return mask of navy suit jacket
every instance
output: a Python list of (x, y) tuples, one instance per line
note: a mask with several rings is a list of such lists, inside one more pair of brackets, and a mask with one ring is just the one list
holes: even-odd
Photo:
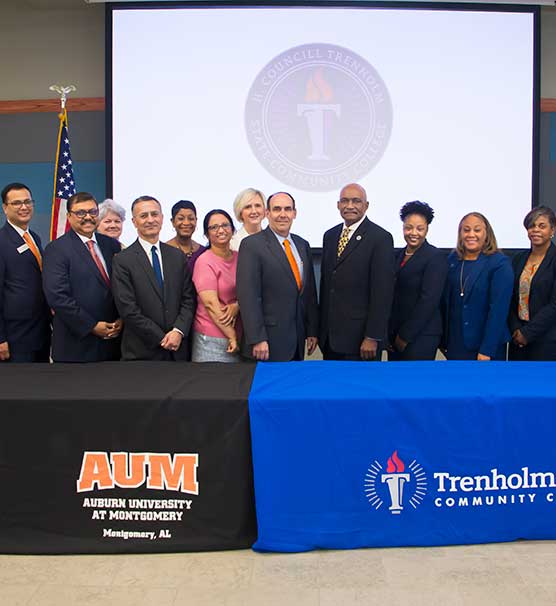
[(303, 263), (303, 284), (300, 292), (285, 253), (277, 238), (270, 228), (243, 239), (239, 250), (236, 287), (244, 333), (242, 344), (242, 354), (251, 358), (253, 345), (266, 340), (269, 345), (269, 361), (289, 361), (295, 358), (297, 352), (303, 355), (306, 337), (312, 336), (316, 337), (318, 332), (318, 308), (313, 264), (309, 243), (295, 234), (290, 234)]
[(387, 338), (389, 316), (391, 308), (394, 278), (394, 253), (392, 236), (389, 232), (365, 218), (350, 239), (341, 256), (337, 257), (338, 242), (344, 225), (340, 224), (324, 233), (321, 271), (320, 294), (320, 324), (319, 343), (323, 352), (326, 342), (335, 353), (351, 355), (359, 355), (360, 347), (365, 336), (382, 341)]
[(442, 335), (442, 328), (441, 301), (444, 289), (448, 266), (445, 253), (425, 241), (419, 248), (408, 260), (402, 268), (401, 264), (405, 255), (405, 247), (396, 255), (396, 277), (389, 333), (392, 342), (398, 334), (401, 339), (409, 343), (414, 342), (420, 335), (437, 336)]
[[(45, 250), (43, 262), (43, 284), (47, 302), (54, 312), (52, 343), (52, 358), (57, 362), (93, 362), (119, 359), (119, 339), (101, 339), (90, 332), (99, 321), (111, 322), (117, 319), (118, 315), (110, 287), (105, 283), (86, 246), (74, 231), (70, 231), (49, 244)], [(96, 233), (97, 242), (106, 263), (108, 275), (112, 275), (112, 260), (114, 255), (120, 251), (121, 247), (118, 240)]]
[[(11, 352), (25, 353), (38, 351), (48, 348), (50, 340), (50, 313), (43, 294), (42, 287), (41, 273), (38, 262), (29, 248), (20, 254), (17, 249), (25, 245), (25, 241), (7, 221), (0, 231), (0, 344), (7, 341)], [(41, 240), (35, 232), (31, 231), (32, 236), (42, 254)]]
[[(153, 268), (140, 242), (136, 240), (133, 244), (121, 252), (114, 261), (113, 287), (115, 300), (124, 323), (122, 346), (122, 359), (127, 360), (175, 360), (186, 361), (189, 357), (188, 337), (195, 310), (195, 293), (186, 256), (180, 250), (161, 242), (160, 246), (164, 288), (162, 291), (155, 277)], [(173, 328), (179, 329), (184, 335), (179, 350), (171, 353), (160, 347), (161, 339)]]
[(525, 251), (516, 255), (513, 260), (514, 276), (514, 287), (509, 316), (509, 324), (512, 335), (516, 328), (520, 330), (529, 343), (533, 342), (540, 343), (552, 342), (556, 341), (556, 246), (551, 244), (542, 262), (535, 273), (531, 282), (529, 301), (529, 321), (524, 323), (518, 316), (518, 304), (519, 282), (521, 274), (525, 266), (530, 250)]
[[(510, 336), (507, 324), (507, 319), (513, 285), (513, 272), (509, 258), (502, 253), (498, 252), (491, 255), (480, 254), (479, 258), (471, 264), (471, 270), (465, 282), (463, 302), (463, 335), (465, 347), (470, 351), (474, 351), (494, 358), (503, 344), (509, 341)], [(449, 274), (444, 303), (446, 332), (445, 336), (446, 340), (450, 326), (451, 314), (454, 298), (460, 296), (459, 281), (459, 260), (455, 251), (448, 256)]]

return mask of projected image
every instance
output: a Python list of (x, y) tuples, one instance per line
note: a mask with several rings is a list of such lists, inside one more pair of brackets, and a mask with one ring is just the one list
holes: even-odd
[(388, 143), (392, 124), (392, 106), (387, 88), (375, 69), (364, 59), (348, 49), (328, 44), (311, 44), (289, 49), (270, 61), (258, 75), (248, 95), (245, 120), (248, 139), (254, 154), (267, 171), (285, 185), (306, 191), (336, 191), (345, 184), (365, 177), (380, 159)]
[[(200, 226), (207, 211), (219, 207), (231, 212), (236, 193), (250, 186), (267, 194), (287, 190), (296, 199), (297, 215), (292, 230), (320, 248), (324, 231), (341, 222), (337, 204), (341, 186), (354, 181), (366, 188), (370, 204), (368, 217), (391, 232), (398, 247), (403, 245), (398, 211), (405, 202), (422, 199), (436, 210), (428, 239), (437, 246), (454, 248), (459, 219), (469, 211), (480, 211), (490, 219), (502, 248), (526, 247), (528, 242), (519, 224), (532, 205), (534, 131), (535, 9), (468, 10), (341, 7), (146, 7), (141, 9), (112, 6), (112, 81), (107, 92), (112, 114), (112, 197), (127, 209), (138, 195), (152, 195), (161, 201), (165, 216), (162, 240), (174, 237), (169, 211), (176, 201), (186, 199), (196, 203)], [(134, 240), (136, 235), (130, 221), (121, 237), (126, 244)], [(205, 243), (198, 230), (193, 238)]]

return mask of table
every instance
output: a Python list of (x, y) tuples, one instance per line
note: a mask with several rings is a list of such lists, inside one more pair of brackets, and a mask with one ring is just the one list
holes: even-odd
[(249, 398), (258, 529), (255, 550), (292, 552), (321, 548), (350, 548), (376, 546), (422, 546), (556, 538), (556, 367), (555, 363), (427, 362), (374, 364), (338, 362), (258, 364)]
[(118, 362), (94, 364), (0, 365), (0, 553), (100, 553), (176, 551), (249, 548), (256, 536), (247, 399), (255, 366), (250, 364), (197, 364), (146, 362)]

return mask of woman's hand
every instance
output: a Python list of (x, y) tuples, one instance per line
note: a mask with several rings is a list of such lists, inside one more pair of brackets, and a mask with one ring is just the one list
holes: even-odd
[(234, 325), (236, 319), (239, 312), (239, 305), (236, 301), (236, 303), (231, 303), (222, 307), (221, 310), (220, 322), (225, 325)]
[(240, 350), (239, 349), (236, 337), (232, 338), (229, 338), (228, 346), (226, 352), (229, 353), (236, 353)]

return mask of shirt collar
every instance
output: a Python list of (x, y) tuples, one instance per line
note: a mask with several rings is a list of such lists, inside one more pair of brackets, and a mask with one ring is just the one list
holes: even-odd
[[(359, 221), (349, 226), (349, 233), (351, 234), (355, 232), (364, 220), (365, 220), (366, 216), (363, 216)], [(344, 222), (343, 230), (346, 226), (347, 227)]]
[(25, 230), (18, 226), (8, 221), (9, 225), (22, 237), (23, 237), (23, 234), (27, 231), (28, 233), (29, 229)]
[(96, 234), (94, 231), (91, 238), (89, 238), (80, 234), (74, 230), (76, 235), (79, 237), (84, 244), (92, 240), (94, 243), (98, 245), (98, 243), (96, 238)]

